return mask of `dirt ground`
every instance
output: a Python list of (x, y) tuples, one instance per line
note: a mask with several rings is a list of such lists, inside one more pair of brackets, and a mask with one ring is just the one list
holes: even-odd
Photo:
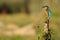
[(4, 35), (12, 36), (13, 35), (19, 35), (24, 36), (31, 35), (29, 36), (34, 35), (35, 35), (35, 30), (33, 29), (33, 25), (31, 24), (25, 26), (20, 28), (16, 25), (14, 24), (8, 24), (5, 30), (1, 30), (0, 34), (1, 33)]

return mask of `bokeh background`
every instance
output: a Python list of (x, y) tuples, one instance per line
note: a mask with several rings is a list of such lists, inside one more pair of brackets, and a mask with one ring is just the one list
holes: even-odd
[[(37, 18), (40, 18), (38, 16), (41, 13), (42, 10), (42, 8), (44, 5), (48, 5), (49, 6), (52, 13), (51, 13), (51, 19), (50, 19), (50, 28), (52, 32), (51, 34), (52, 34), (52, 40), (60, 40), (60, 27), (59, 27), (60, 26), (60, 0), (0, 0), (0, 40), (38, 40), (37, 35), (39, 34), (36, 32), (36, 30), (39, 30), (40, 39), (39, 40), (43, 39), (41, 38), (44, 32), (43, 32), (43, 27), (44, 26), (43, 23), (41, 23), (43, 19), (43, 17), (42, 20), (39, 21), (39, 25), (40, 25), (39, 29), (37, 29), (36, 27), (32, 26), (32, 22), (33, 24), (36, 24), (33, 22), (38, 19)], [(36, 28), (34, 29), (34, 28)], [(41, 16), (40, 16), (41, 17)], [(28, 30), (28, 31), (27, 31)]]

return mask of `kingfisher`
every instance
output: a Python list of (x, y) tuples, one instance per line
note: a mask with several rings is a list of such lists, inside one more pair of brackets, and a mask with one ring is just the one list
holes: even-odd
[(46, 11), (46, 16), (49, 20), (51, 16), (51, 11), (48, 6), (43, 6), (43, 7)]

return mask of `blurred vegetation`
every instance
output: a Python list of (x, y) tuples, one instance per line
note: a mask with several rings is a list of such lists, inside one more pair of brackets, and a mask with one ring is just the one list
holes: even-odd
[(5, 36), (0, 36), (0, 40), (35, 40), (37, 39), (33, 36), (11, 36), (13, 37)]
[[(10, 22), (15, 23), (20, 26), (23, 26), (33, 22), (34, 21), (36, 16), (38, 16), (35, 14), (39, 14), (41, 12), (43, 4), (44, 5), (49, 5), (50, 8), (52, 12), (51, 16), (51, 20), (55, 21), (51, 24), (50, 23), (52, 34), (52, 40), (60, 40), (60, 34), (59, 36), (60, 32), (60, 26), (59, 28), (60, 24), (60, 0), (48, 0), (50, 1), (44, 0), (31, 0), (30, 6), (29, 7), (31, 11), (31, 13), (34, 18), (33, 20), (31, 17), (32, 16), (26, 16), (28, 17), (24, 18), (18, 14), (16, 15), (8, 15), (8, 18), (4, 16), (1, 16), (0, 14), (0, 20), (4, 22), (6, 24)], [(24, 37), (20, 36), (22, 37), (18, 36), (14, 36), (10, 37), (4, 36), (0, 36), (0, 40), (37, 40), (37, 39), (36, 35), (35, 37), (28, 37), (30, 38), (26, 37)], [(12, 6), (13, 11), (14, 9), (13, 8), (15, 7), (15, 3), (17, 3), (19, 7), (20, 3), (17, 2), (19, 1), (15, 2), (17, 1), (10, 2), (8, 1), (5, 3), (9, 4), (10, 8)], [(40, 40), (41, 40), (41, 38), (43, 34), (43, 30), (42, 26), (44, 25), (40, 24)], [(57, 26), (52, 26), (54, 24)], [(9, 17), (11, 19), (8, 20)], [(3, 2), (1, 2), (1, 3), (2, 3)], [(11, 6), (10, 7), (10, 5), (11, 5)], [(7, 18), (8, 19), (6, 19), (6, 18)], [(1, 0), (0, 0), (0, 1), (1, 1)]]

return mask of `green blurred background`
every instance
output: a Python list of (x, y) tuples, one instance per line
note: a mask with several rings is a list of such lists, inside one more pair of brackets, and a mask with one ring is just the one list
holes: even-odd
[[(0, 28), (1, 29), (5, 30), (6, 29), (6, 25), (8, 25), (8, 23), (12, 23), (18, 25), (20, 27), (22, 27), (31, 23), (38, 17), (38, 13), (39, 15), (41, 11), (43, 6), (46, 5), (48, 5), (50, 8), (52, 12), (50, 22), (51, 20), (50, 26), (52, 33), (52, 40), (60, 40), (60, 26), (59, 28), (60, 24), (60, 0), (29, 0), (29, 4), (28, 4), (30, 12), (30, 15), (21, 15), (24, 14), (24, 10), (23, 10), (24, 6), (23, 8), (25, 1), (26, 0), (0, 0), (0, 5), (4, 4), (2, 3), (7, 3), (8, 6), (11, 7), (12, 11), (13, 10), (12, 14), (5, 16), (4, 17), (1, 13), (0, 16), (0, 21), (4, 22), (4, 27), (2, 28)], [(37, 35), (33, 36), (17, 36), (19, 35), (15, 36), (15, 35), (12, 36), (0, 35), (0, 40), (37, 40)], [(40, 29), (39, 27), (40, 33), (40, 40), (41, 40), (42, 34), (43, 36), (43, 27), (42, 26), (44, 25), (40, 24)], [(17, 12), (16, 11), (17, 9), (19, 7), (22, 11), (20, 12), (21, 11)], [(17, 8), (15, 6), (18, 6)], [(23, 9), (21, 9), (21, 8), (22, 8)], [(25, 12), (25, 14), (26, 14), (26, 13)], [(42, 21), (42, 20), (41, 19), (41, 21)]]

